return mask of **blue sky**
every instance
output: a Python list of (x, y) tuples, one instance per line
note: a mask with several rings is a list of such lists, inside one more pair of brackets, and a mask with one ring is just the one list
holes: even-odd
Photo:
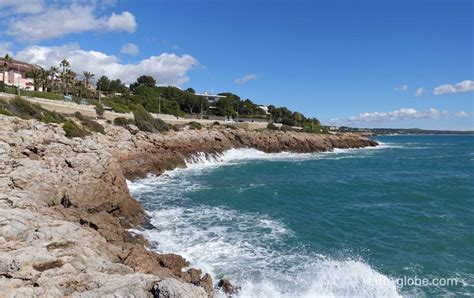
[(229, 91), (259, 103), (285, 106), (329, 123), (362, 127), (413, 127), (437, 129), (474, 129), (473, 2), (457, 0), (409, 1), (162, 1), (97, 1), (91, 0), (50, 2), (38, 0), (16, 1), (0, 0), (0, 19), (7, 29), (0, 36), (0, 52), (10, 52), (14, 56), (42, 65), (53, 64), (65, 55), (80, 72), (87, 67), (95, 73), (119, 77), (128, 82), (142, 73), (152, 74), (161, 83), (194, 88), (198, 91), (217, 92)]

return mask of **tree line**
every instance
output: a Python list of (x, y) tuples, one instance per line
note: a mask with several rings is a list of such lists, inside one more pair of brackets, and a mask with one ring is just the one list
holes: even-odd
[[(96, 82), (96, 90), (90, 88), (95, 75), (88, 71), (78, 74), (73, 71), (69, 60), (63, 59), (58, 66), (53, 66), (46, 70), (41, 67), (35, 67), (27, 74), (33, 81), (33, 86), (36, 92), (40, 89), (44, 92), (53, 92), (85, 98), (98, 98), (99, 94), (104, 95), (103, 102), (117, 112), (130, 112), (132, 106), (142, 105), (148, 112), (170, 114), (178, 116), (183, 116), (187, 114), (198, 114), (206, 116), (218, 116), (236, 119), (243, 118), (261, 118), (276, 123), (280, 123), (284, 125), (301, 127), (307, 131), (320, 132), (324, 129), (318, 119), (305, 117), (302, 113), (292, 111), (286, 107), (277, 107), (270, 105), (266, 111), (250, 99), (242, 99), (237, 95), (229, 92), (219, 93), (223, 97), (218, 99), (212, 107), (204, 97), (196, 95), (193, 87), (185, 90), (172, 86), (157, 86), (156, 80), (151, 76), (143, 75), (127, 87), (120, 79), (111, 79), (106, 76), (101, 76)], [(10, 57), (6, 55), (4, 60), (3, 71), (7, 68)]]

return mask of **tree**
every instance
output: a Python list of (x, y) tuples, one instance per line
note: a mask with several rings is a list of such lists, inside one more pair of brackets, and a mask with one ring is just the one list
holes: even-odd
[(191, 93), (194, 94), (196, 93), (194, 89), (190, 87), (186, 89), (185, 92)]
[(89, 87), (90, 81), (93, 79), (94, 75), (93, 73), (86, 71), (83, 72), (85, 86), (87, 90)]
[(70, 87), (73, 86), (75, 78), (77, 75), (76, 73), (69, 69), (64, 73), (61, 75), (63, 75), (64, 89), (65, 87), (66, 96), (67, 94), (68, 96)]
[(43, 73), (43, 69), (39, 67), (34, 67), (27, 74), (29, 78), (33, 79), (33, 81), (34, 91), (38, 91), (38, 90), (43, 84), (44, 77)]
[(110, 89), (110, 79), (106, 76), (101, 76), (97, 82), (96, 84), (97, 86), (97, 90), (105, 92), (108, 92)]
[(9, 64), (12, 60), (12, 58), (8, 55), (10, 54), (6, 54), (3, 59), (2, 71), (3, 77), (2, 91), (4, 91), (4, 88), (6, 80), (6, 70), (8, 73), (8, 68)]
[[(66, 81), (68, 76), (66, 73), (66, 72), (70, 66), (70, 62), (68, 60), (64, 59), (59, 63), (60, 67), (62, 67), (61, 79), (63, 90), (63, 92), (67, 89), (66, 84), (67, 84)], [(67, 95), (67, 90), (66, 93)]]
[(133, 91), (138, 87), (142, 86), (143, 87), (155, 87), (156, 85), (156, 80), (151, 76), (143, 75), (139, 77), (136, 82), (130, 85), (130, 90)]

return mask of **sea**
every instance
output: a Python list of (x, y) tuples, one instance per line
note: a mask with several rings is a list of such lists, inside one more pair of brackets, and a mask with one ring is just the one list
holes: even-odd
[(180, 254), (190, 261), (191, 265), (211, 274), (215, 281), (225, 277), (240, 288), (237, 297), (395, 297), (474, 296), (474, 136), (448, 135), (399, 135), (374, 137), (381, 144), (375, 148), (335, 150), (331, 152), (306, 154), (286, 153), (269, 154), (253, 149), (233, 149), (218, 155), (197, 154), (187, 160), (187, 168), (169, 171), (162, 175), (128, 182), (129, 190), (145, 207), (155, 228), (139, 231), (153, 243), (153, 249), (159, 252)]

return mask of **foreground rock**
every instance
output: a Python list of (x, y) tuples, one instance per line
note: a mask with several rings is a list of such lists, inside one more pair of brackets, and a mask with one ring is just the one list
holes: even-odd
[[(178, 166), (185, 166), (185, 158), (196, 152), (201, 151), (213, 154), (234, 147), (254, 147), (268, 152), (287, 151), (304, 152), (329, 150), (336, 147), (349, 148), (375, 145), (374, 143), (354, 135), (332, 136), (322, 136), (299, 133), (248, 132), (221, 127), (196, 131), (189, 130), (151, 135), (106, 124), (106, 135), (95, 134), (85, 139), (67, 139), (60, 125), (47, 124), (0, 115), (0, 293), (4, 296), (38, 296), (57, 297), (70, 296), (101, 297), (106, 295), (145, 297), (204, 297), (212, 295), (213, 285), (211, 277), (197, 269), (188, 268), (189, 263), (181, 257), (173, 254), (158, 254), (147, 249), (150, 245), (142, 236), (130, 234), (126, 229), (146, 225), (148, 220), (142, 206), (129, 195), (125, 178), (141, 177), (150, 172), (159, 173)], [(236, 288), (228, 282), (220, 286), (231, 294)]]

